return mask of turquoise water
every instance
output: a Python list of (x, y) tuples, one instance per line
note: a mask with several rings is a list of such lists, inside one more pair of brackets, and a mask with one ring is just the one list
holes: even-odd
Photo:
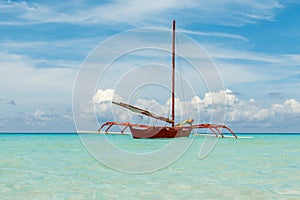
[[(254, 139), (220, 139), (211, 153), (203, 159), (199, 159), (199, 149), (204, 140), (204, 137), (197, 137), (192, 145), (184, 155), (173, 164), (163, 169), (151, 173), (133, 174), (117, 171), (105, 166), (90, 155), (82, 144), (78, 135), (74, 134), (0, 134), (0, 199), (130, 199), (258, 199), (300, 199), (300, 135), (252, 135)], [(128, 151), (139, 149), (144, 153), (161, 147), (167, 144), (170, 140), (134, 140), (129, 136), (114, 136), (108, 138), (115, 143)], [(95, 141), (103, 139), (103, 135), (90, 135)], [(125, 162), (135, 162), (133, 159)]]

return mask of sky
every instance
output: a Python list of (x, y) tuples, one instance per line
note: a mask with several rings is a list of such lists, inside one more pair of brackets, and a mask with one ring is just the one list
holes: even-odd
[[(225, 123), (237, 132), (251, 132), (255, 133), (274, 132), (300, 132), (300, 20), (300, 2), (296, 0), (254, 0), (250, 1), (228, 0), (213, 1), (195, 0), (169, 0), (135, 1), (131, 0), (95, 1), (74, 0), (70, 1), (48, 1), (44, 0), (34, 1), (0, 1), (0, 132), (76, 132), (73, 113), (73, 88), (76, 83), (76, 77), (84, 62), (97, 45), (115, 35), (132, 29), (150, 27), (171, 28), (171, 22), (174, 18), (177, 23), (177, 31), (189, 37), (202, 46), (213, 61), (222, 78), (224, 89), (199, 92), (186, 99), (177, 99), (179, 105), (183, 105), (190, 108), (189, 113), (183, 113), (184, 117), (188, 116), (203, 117), (200, 122), (208, 122), (210, 116), (225, 112)], [(83, 106), (87, 113), (97, 115), (99, 122), (112, 119), (109, 113), (111, 96), (122, 98), (114, 88), (102, 86), (88, 97), (87, 105), (93, 104), (93, 111)], [(163, 108), (170, 106), (167, 99), (156, 100), (149, 97), (136, 99), (135, 104), (142, 107), (146, 106), (161, 114), (167, 114)], [(117, 73), (112, 73), (108, 78), (119, 77)], [(153, 92), (153, 97), (158, 96), (159, 92)], [(129, 119), (119, 115), (121, 120)], [(130, 62), (123, 60), (130, 67)], [(226, 98), (226, 102), (219, 99)]]

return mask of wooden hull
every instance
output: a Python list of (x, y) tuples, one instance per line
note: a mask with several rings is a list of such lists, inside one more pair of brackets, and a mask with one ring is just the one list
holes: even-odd
[(192, 129), (191, 127), (146, 127), (148, 128), (135, 127), (129, 126), (130, 130), (132, 134), (133, 138), (138, 139), (144, 139), (149, 138), (147, 139), (160, 138), (172, 138), (183, 137), (187, 137), (189, 136)]

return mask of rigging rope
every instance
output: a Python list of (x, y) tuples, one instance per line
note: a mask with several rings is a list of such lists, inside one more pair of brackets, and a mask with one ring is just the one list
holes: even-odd
[[(161, 42), (158, 44), (163, 44), (161, 50), (154, 49), (154, 51), (150, 57), (150, 58), (153, 57), (154, 59), (157, 58), (156, 62), (153, 62), (156, 64), (153, 64), (152, 68), (147, 80), (146, 79), (145, 83), (149, 83), (153, 77), (153, 76), (156, 66), (162, 63), (163, 57), (164, 49), (168, 49), (167, 46), (170, 42), (172, 37), (171, 34), (168, 34), (168, 37), (166, 42), (163, 41), (165, 41), (165, 37), (162, 37)], [(135, 101), (139, 100), (137, 99), (140, 95), (140, 98), (144, 98), (150, 96), (151, 93), (147, 92), (146, 88), (148, 87), (147, 85), (143, 87), (140, 92), (138, 90), (135, 95), (132, 99)], [(156, 119), (153, 125), (156, 125), (157, 121)], [(158, 55), (154, 55), (156, 54), (156, 51), (158, 51)], [(150, 121), (149, 117), (148, 116), (148, 121)]]

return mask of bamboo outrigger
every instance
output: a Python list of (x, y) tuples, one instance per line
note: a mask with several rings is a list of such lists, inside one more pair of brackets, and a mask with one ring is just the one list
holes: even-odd
[[(166, 126), (152, 126), (141, 124), (132, 124), (128, 122), (118, 123), (120, 122), (107, 122), (103, 124), (102, 124), (98, 131), (100, 133), (104, 127), (107, 127), (104, 131), (103, 133), (107, 134), (111, 133), (109, 131), (112, 126), (121, 126), (124, 128), (119, 132), (122, 134), (124, 134), (126, 129), (129, 127), (142, 128), (151, 128), (149, 129), (159, 128), (161, 129), (165, 127)], [(237, 137), (237, 135), (228, 127), (224, 125), (213, 124), (209, 124), (205, 123), (207, 124), (201, 124), (183, 127), (179, 127), (182, 128), (184, 128), (190, 131), (193, 129), (208, 129), (217, 137), (221, 136), (223, 139), (224, 135), (220, 129), (227, 129), (236, 139)]]

